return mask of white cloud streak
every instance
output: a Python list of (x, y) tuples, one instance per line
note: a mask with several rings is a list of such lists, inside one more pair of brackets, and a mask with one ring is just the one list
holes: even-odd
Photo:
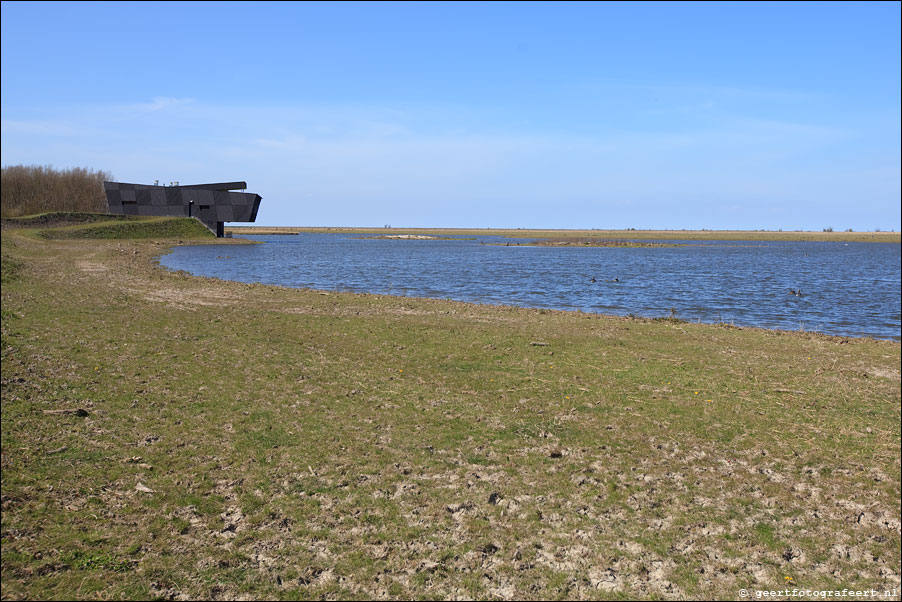
[[(889, 226), (898, 221), (898, 168), (893, 183), (893, 159), (879, 165), (848, 164), (844, 169), (821, 154), (826, 150), (835, 153), (853, 133), (844, 129), (721, 114), (688, 131), (616, 130), (596, 135), (504, 129), (470, 120), (463, 110), (449, 120), (434, 121), (434, 112), (361, 107), (223, 106), (187, 99), (159, 97), (147, 103), (57, 111), (31, 119), (3, 119), (3, 162), (101, 166), (126, 181), (244, 179), (267, 199), (260, 211), (261, 223), (347, 223), (350, 215), (356, 223), (404, 223), (405, 218), (422, 220), (421, 225), (503, 225), (681, 227), (728, 227), (736, 224), (706, 222), (719, 206), (794, 204), (821, 215), (825, 209), (850, 212), (849, 197), (858, 190), (868, 189), (878, 213), (888, 198), (895, 198), (896, 214), (889, 214)], [(863, 174), (886, 174), (875, 182), (861, 182)], [(811, 224), (761, 224), (761, 227), (804, 227)], [(592, 223), (574, 223), (575, 219), (592, 219)]]

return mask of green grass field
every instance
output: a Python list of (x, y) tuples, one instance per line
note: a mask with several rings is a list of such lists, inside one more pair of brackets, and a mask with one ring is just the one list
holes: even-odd
[(176, 242), (216, 243), (191, 220), (66, 223), (39, 224), (5, 224), (2, 239), (2, 599), (323, 599), (412, 598), (595, 599), (740, 599), (740, 589), (893, 589), (900, 585), (900, 343), (558, 311), (248, 285), (167, 272), (153, 262)]

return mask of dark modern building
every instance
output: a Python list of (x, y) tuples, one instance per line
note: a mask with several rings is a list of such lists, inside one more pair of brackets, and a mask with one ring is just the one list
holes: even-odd
[(219, 237), (223, 236), (225, 222), (255, 222), (261, 198), (258, 194), (234, 191), (247, 189), (246, 182), (233, 182), (202, 184), (182, 186), (176, 183), (169, 186), (111, 182), (103, 182), (104, 190), (107, 197), (110, 213), (124, 215), (195, 217)]

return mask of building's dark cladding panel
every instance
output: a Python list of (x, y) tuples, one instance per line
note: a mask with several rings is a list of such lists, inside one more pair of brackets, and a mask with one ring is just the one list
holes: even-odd
[(110, 213), (115, 214), (155, 216), (189, 216), (196, 217), (218, 236), (222, 237), (224, 222), (255, 222), (261, 197), (254, 193), (232, 192), (237, 189), (246, 189), (246, 182), (234, 182), (203, 184), (183, 186), (165, 186), (112, 182), (104, 182), (104, 189), (107, 197)]

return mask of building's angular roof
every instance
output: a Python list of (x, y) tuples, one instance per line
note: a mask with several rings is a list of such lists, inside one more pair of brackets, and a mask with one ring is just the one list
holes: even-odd
[(115, 214), (158, 216), (187, 216), (196, 217), (218, 236), (222, 236), (224, 222), (254, 222), (262, 197), (254, 193), (234, 191), (247, 189), (245, 181), (234, 182), (167, 186), (114, 182), (104, 182), (103, 186), (107, 197), (110, 213)]

